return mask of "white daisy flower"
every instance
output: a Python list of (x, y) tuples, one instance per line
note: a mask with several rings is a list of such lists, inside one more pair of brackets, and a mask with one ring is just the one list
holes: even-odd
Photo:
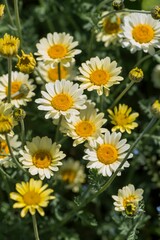
[[(46, 65), (42, 62), (39, 62), (35, 72), (36, 76), (36, 82), (39, 84), (43, 84), (49, 82), (55, 82), (56, 80), (60, 80), (58, 74), (58, 66), (53, 67), (52, 68), (50, 64)], [(61, 66), (60, 67), (61, 75), (61, 79), (68, 79), (70, 77), (71, 73), (71, 67), (65, 68), (67, 67)]]
[(104, 94), (107, 96), (109, 95), (110, 87), (115, 84), (119, 84), (123, 79), (123, 77), (117, 75), (121, 74), (120, 73), (122, 68), (121, 67), (117, 67), (117, 63), (116, 61), (112, 61), (112, 63), (110, 57), (107, 57), (103, 59), (99, 59), (99, 57), (94, 57), (96, 58), (92, 58), (88, 61), (85, 62), (87, 63), (82, 63), (82, 65), (79, 69), (79, 70), (82, 75), (78, 76), (77, 79), (78, 80), (82, 82), (81, 86), (83, 89), (87, 89), (89, 91), (96, 90), (98, 94), (98, 95), (102, 95), (104, 90)]
[(80, 109), (84, 109), (86, 108), (85, 103), (86, 99), (86, 95), (83, 95), (83, 90), (79, 88), (79, 85), (66, 80), (62, 80), (60, 81), (58, 80), (54, 83), (48, 83), (45, 85), (46, 89), (47, 92), (43, 91), (41, 92), (44, 98), (40, 98), (36, 100), (36, 103), (40, 104), (38, 107), (39, 110), (47, 111), (45, 118), (47, 119), (51, 118), (55, 119), (59, 119), (61, 115), (64, 116), (69, 121), (76, 115), (78, 115)]
[(102, 113), (97, 113), (97, 111), (95, 108), (95, 104), (89, 101), (87, 101), (85, 105), (86, 105), (87, 108), (83, 110), (80, 110), (80, 114), (78, 117), (74, 118), (72, 122), (70, 123), (69, 123), (66, 121), (62, 121), (61, 131), (70, 137), (74, 140), (73, 145), (73, 146), (77, 146), (77, 145), (82, 143), (86, 141), (91, 141), (89, 140), (97, 139), (101, 133), (105, 132), (105, 129), (101, 127), (108, 120), (104, 119), (104, 114)]
[(115, 44), (117, 42), (118, 38), (118, 33), (122, 32), (121, 31), (121, 19), (122, 13), (118, 13), (113, 16), (105, 16), (108, 12), (106, 11), (102, 13), (102, 18), (99, 22), (98, 24), (100, 28), (100, 29), (96, 34), (96, 39), (99, 43), (100, 41), (104, 42), (105, 47), (107, 47), (111, 44)]
[[(113, 172), (115, 172), (127, 154), (126, 151), (130, 148), (130, 144), (126, 144), (127, 140), (125, 139), (120, 140), (122, 135), (120, 132), (118, 133), (115, 132), (111, 133), (107, 130), (106, 129), (105, 135), (101, 136), (96, 140), (88, 142), (85, 146), (86, 146), (85, 152), (86, 154), (84, 157), (85, 160), (89, 160), (89, 163), (87, 164), (87, 168), (94, 168), (98, 170), (98, 173), (103, 175), (104, 176), (111, 176)], [(124, 167), (129, 167), (129, 164), (127, 160), (123, 165), (122, 169), (126, 168)], [(134, 155), (132, 154), (128, 155), (128, 159), (132, 157)], [(119, 176), (122, 173), (118, 173)]]
[[(1, 137), (0, 135), (0, 165), (4, 166), (6, 168), (10, 167), (14, 167), (15, 165), (10, 155), (9, 149), (7, 143), (5, 139), (5, 137)], [(13, 150), (13, 154), (16, 156), (18, 153), (19, 155), (19, 147), (21, 146), (21, 142), (19, 141), (18, 140), (18, 135), (11, 136), (9, 136), (9, 138), (10, 146), (11, 146)]]
[(34, 54), (37, 55), (37, 60), (44, 61), (45, 64), (48, 64), (57, 65), (57, 63), (61, 63), (63, 65), (67, 67), (70, 66), (71, 63), (74, 63), (75, 59), (74, 58), (77, 54), (81, 53), (81, 50), (75, 48), (78, 44), (77, 40), (73, 42), (73, 37), (69, 34), (63, 33), (65, 32), (61, 33), (54, 32), (53, 34), (48, 32), (47, 37), (48, 38), (44, 38), (40, 39), (40, 42), (36, 44), (38, 51), (38, 52)]
[(137, 209), (138, 205), (138, 204), (143, 198), (142, 194), (144, 193), (143, 189), (135, 189), (134, 185), (130, 184), (127, 186), (123, 187), (123, 188), (118, 190), (118, 196), (114, 195), (111, 197), (115, 200), (114, 204), (116, 212), (117, 211), (127, 211), (125, 212), (129, 215), (133, 215)]
[(139, 50), (143, 50), (146, 54), (148, 51), (152, 56), (155, 52), (155, 48), (160, 48), (160, 22), (152, 18), (150, 14), (132, 13), (129, 15), (124, 17), (124, 22), (122, 26), (122, 33), (119, 34), (120, 40), (122, 47), (126, 47), (130, 49), (131, 53), (133, 53)]
[(58, 174), (58, 178), (65, 183), (66, 183), (66, 187), (67, 189), (71, 189), (74, 192), (78, 192), (81, 186), (85, 181), (86, 175), (84, 171), (84, 166), (78, 161), (73, 160), (72, 158), (67, 158), (69, 159), (65, 160), (63, 164), (60, 168)]
[(61, 145), (60, 144), (52, 143), (52, 140), (46, 136), (41, 138), (37, 136), (33, 138), (31, 142), (27, 142), (25, 148), (24, 146), (24, 150), (21, 150), (20, 153), (22, 156), (19, 160), (23, 165), (24, 168), (28, 168), (31, 175), (36, 175), (38, 174), (40, 179), (42, 180), (46, 177), (48, 179), (52, 176), (54, 171), (58, 171), (58, 167), (63, 163), (59, 160), (62, 160), (65, 156), (65, 154), (61, 151), (60, 150)]
[[(28, 101), (29, 102), (30, 102), (35, 94), (34, 92), (33, 92), (36, 86), (34, 85), (33, 84), (33, 80), (29, 79), (29, 76), (30, 75), (15, 71), (11, 74), (12, 79), (11, 86), (11, 103), (17, 108), (21, 106), (21, 105), (26, 106)], [(7, 98), (8, 90), (8, 74), (6, 74), (0, 77), (0, 99), (2, 100)]]

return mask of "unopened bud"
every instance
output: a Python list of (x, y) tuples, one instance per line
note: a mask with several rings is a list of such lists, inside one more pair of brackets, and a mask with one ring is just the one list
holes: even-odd
[(116, 10), (120, 10), (124, 8), (124, 5), (123, 0), (114, 0), (112, 4), (113, 8)]
[(125, 211), (126, 215), (131, 217), (136, 215), (138, 206), (137, 204), (132, 202), (128, 202), (125, 207)]
[(155, 6), (152, 8), (151, 13), (152, 18), (157, 20), (160, 19), (160, 5), (158, 6), (159, 5)]
[(160, 118), (160, 101), (158, 100), (157, 100), (152, 104), (151, 109), (151, 111), (154, 116), (158, 118)]
[(141, 69), (137, 67), (133, 69), (129, 72), (129, 78), (132, 82), (133, 81), (137, 83), (141, 81), (142, 81), (143, 77), (144, 77), (144, 73), (143, 73), (142, 69)]
[(15, 110), (14, 108), (13, 116), (16, 121), (20, 121), (24, 119), (26, 115), (25, 111), (21, 108), (16, 108)]

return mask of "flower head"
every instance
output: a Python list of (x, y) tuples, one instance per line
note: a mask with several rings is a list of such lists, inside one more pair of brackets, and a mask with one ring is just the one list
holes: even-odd
[(20, 40), (17, 38), (6, 33), (3, 38), (0, 38), (0, 54), (6, 57), (10, 57), (16, 55), (18, 53), (18, 49), (20, 44)]
[(129, 73), (129, 79), (134, 82), (137, 83), (142, 81), (144, 77), (144, 73), (143, 73), (142, 69), (141, 69), (137, 67), (132, 69), (131, 70)]
[(16, 188), (17, 192), (11, 192), (9, 197), (17, 202), (13, 204), (13, 208), (22, 208), (21, 213), (21, 217), (25, 217), (28, 212), (32, 215), (35, 215), (36, 211), (42, 216), (46, 215), (45, 214), (43, 208), (48, 206), (50, 200), (54, 199), (55, 197), (50, 195), (53, 191), (52, 189), (48, 188), (48, 184), (42, 185), (42, 181), (40, 180), (35, 180), (32, 178), (27, 182), (16, 183)]
[(105, 16), (108, 12), (107, 13), (106, 11), (102, 13), (102, 18), (99, 22), (100, 30), (96, 35), (96, 39), (99, 43), (100, 41), (104, 42), (105, 47), (107, 47), (111, 44), (115, 44), (118, 39), (118, 33), (122, 32), (121, 31), (121, 26), (120, 28), (121, 22), (121, 13), (117, 13), (116, 15), (112, 16)]
[(20, 72), (28, 74), (32, 72), (33, 72), (34, 69), (36, 65), (36, 62), (34, 58), (32, 53), (28, 54), (24, 53), (23, 49), (22, 51), (21, 49), (22, 55), (22, 56), (17, 55), (18, 58), (18, 62), (16, 66), (19, 70)]
[(65, 160), (63, 164), (60, 168), (58, 175), (59, 179), (65, 183), (66, 183), (66, 188), (68, 189), (72, 189), (73, 192), (78, 192), (81, 185), (81, 184), (85, 182), (85, 178), (86, 176), (84, 172), (84, 168), (83, 165), (81, 165), (79, 161), (76, 161), (71, 158), (67, 159), (69, 160)]
[(72, 122), (69, 123), (65, 121), (62, 121), (62, 125), (61, 130), (73, 139), (74, 139), (73, 146), (75, 146), (82, 143), (86, 141), (89, 141), (97, 138), (101, 133), (105, 131), (104, 127), (103, 129), (102, 126), (108, 120), (104, 119), (104, 114), (102, 113), (97, 113), (97, 109), (96, 111), (95, 106), (92, 102), (87, 101), (85, 104), (86, 105), (86, 109), (80, 110), (80, 114), (75, 118), (74, 118)]
[(43, 137), (41, 138), (37, 136), (33, 138), (31, 142), (27, 142), (26, 147), (25, 145), (25, 150), (21, 150), (20, 153), (23, 156), (18, 160), (23, 164), (24, 168), (28, 168), (31, 175), (39, 175), (39, 178), (43, 180), (46, 177), (48, 180), (52, 175), (53, 177), (53, 172), (58, 171), (58, 166), (62, 165), (61, 161), (65, 156), (65, 154), (61, 151), (60, 150), (61, 145), (60, 144), (52, 143), (51, 139), (47, 137)]
[(160, 5), (157, 5), (153, 7), (151, 11), (151, 15), (153, 18), (157, 20), (158, 19), (159, 21), (160, 17)]
[(37, 108), (44, 111), (47, 111), (47, 114), (45, 116), (46, 119), (51, 118), (55, 119), (59, 119), (60, 115), (65, 116), (66, 119), (70, 121), (71, 118), (79, 114), (79, 110), (87, 107), (84, 104), (86, 100), (86, 96), (84, 95), (83, 94), (83, 90), (79, 88), (79, 87), (78, 83), (74, 84), (70, 81), (62, 80), (60, 81), (58, 80), (54, 83), (48, 83), (45, 85), (47, 92), (43, 91), (41, 92), (43, 96), (43, 98), (37, 99), (36, 102), (37, 103), (41, 105)]
[(159, 100), (155, 100), (155, 101), (152, 105), (151, 110), (153, 114), (154, 115), (158, 118), (160, 118), (160, 101)]
[(74, 48), (78, 45), (78, 42), (77, 41), (73, 42), (73, 37), (69, 34), (63, 33), (65, 32), (61, 33), (54, 32), (53, 34), (49, 33), (47, 34), (47, 38), (43, 38), (39, 40), (41, 41), (36, 45), (38, 50), (38, 52), (34, 54), (37, 55), (37, 60), (44, 61), (45, 64), (48, 64), (57, 65), (57, 63), (61, 63), (63, 65), (67, 67), (76, 60), (73, 58), (82, 51)]
[[(101, 136), (96, 140), (88, 142), (85, 146), (86, 146), (85, 152), (86, 154), (84, 157), (85, 160), (89, 160), (89, 163), (87, 164), (87, 168), (94, 168), (98, 170), (98, 173), (103, 175), (104, 176), (111, 176), (113, 172), (115, 172), (118, 167), (127, 154), (126, 151), (130, 148), (130, 144), (126, 144), (127, 140), (125, 139), (120, 140), (121, 136), (121, 132), (117, 133), (116, 132), (110, 133), (107, 129), (105, 133), (103, 136)], [(127, 160), (123, 165), (122, 169), (126, 168), (124, 167), (129, 167), (129, 164)], [(132, 158), (132, 154), (129, 154), (128, 158)]]
[[(10, 167), (14, 167), (15, 165), (10, 156), (9, 150), (6, 140), (2, 137), (0, 137), (0, 165), (4, 166), (6, 168)], [(9, 141), (11, 146), (13, 150), (13, 154), (16, 155), (20, 152), (18, 152), (19, 150), (20, 145), (21, 147), (21, 143), (22, 142), (18, 141), (18, 135), (11, 136), (9, 136)]]
[[(36, 80), (38, 84), (42, 84), (47, 82), (55, 82), (56, 80), (60, 80), (58, 74), (58, 66), (51, 67), (51, 65), (46, 65), (42, 62), (39, 62), (38, 67), (37, 65), (37, 70), (39, 74), (38, 76), (36, 73), (37, 77), (36, 75)], [(71, 67), (67, 68), (69, 67), (60, 66), (61, 80), (64, 79), (68, 79), (70, 75), (71, 69)]]
[(9, 133), (13, 128), (15, 124), (15, 122), (13, 116), (13, 108), (12, 110), (13, 106), (11, 104), (7, 103), (0, 102), (0, 134), (2, 134)]
[[(11, 92), (11, 103), (17, 108), (21, 106), (22, 105), (26, 106), (28, 101), (29, 102), (30, 102), (35, 94), (33, 91), (34, 90), (36, 86), (32, 84), (33, 82), (33, 80), (29, 79), (29, 76), (30, 75), (19, 72), (15, 71), (16, 72), (12, 72), (11, 77), (12, 75)], [(8, 74), (6, 74), (0, 77), (0, 99), (2, 100), (6, 98), (8, 93)]]
[(132, 109), (133, 108), (126, 106), (128, 105), (123, 104), (119, 104), (119, 106), (114, 107), (114, 111), (113, 111), (109, 109), (107, 110), (109, 114), (110, 119), (112, 124), (115, 125), (112, 129), (112, 131), (120, 130), (122, 133), (126, 131), (126, 132), (130, 134), (132, 130), (138, 126), (139, 125), (135, 122), (136, 118), (140, 115), (137, 113), (131, 113)]
[(127, 186), (123, 187), (123, 188), (118, 190), (118, 196), (113, 195), (112, 198), (116, 201), (114, 202), (115, 210), (118, 211), (125, 211), (127, 215), (131, 216), (135, 215), (136, 212), (138, 207), (139, 202), (143, 199), (142, 193), (143, 195), (143, 189), (135, 189), (134, 185), (130, 184)]
[(4, 14), (5, 5), (4, 4), (0, 4), (0, 16), (1, 18)]
[(132, 13), (129, 15), (124, 17), (124, 23), (122, 26), (122, 33), (119, 34), (120, 40), (122, 47), (127, 47), (130, 49), (131, 53), (133, 53), (139, 50), (143, 50), (146, 54), (148, 51), (152, 56), (155, 52), (155, 48), (160, 48), (160, 44), (159, 40), (160, 36), (160, 30), (159, 32), (160, 26), (160, 22), (152, 18), (149, 14), (137, 13)]
[(99, 59), (99, 57), (94, 57), (96, 58), (92, 58), (88, 61), (85, 62), (87, 63), (82, 63), (82, 65), (79, 69), (79, 70), (82, 75), (78, 76), (77, 79), (78, 80), (82, 82), (81, 86), (83, 89), (87, 89), (89, 91), (96, 90), (99, 95), (103, 95), (103, 90), (106, 95), (109, 95), (110, 87), (115, 84), (119, 84), (123, 79), (123, 77), (119, 76), (117, 75), (119, 75), (121, 71), (121, 67), (117, 67), (117, 62), (115, 61), (111, 62), (111, 58), (107, 57), (103, 59)]

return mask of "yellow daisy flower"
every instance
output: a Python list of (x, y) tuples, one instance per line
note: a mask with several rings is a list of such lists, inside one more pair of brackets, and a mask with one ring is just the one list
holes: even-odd
[(20, 45), (20, 40), (17, 38), (6, 33), (3, 38), (0, 38), (0, 54), (6, 57), (10, 57), (16, 55), (18, 53), (18, 49)]
[(139, 202), (143, 199), (142, 193), (143, 195), (143, 191), (144, 193), (143, 189), (135, 189), (134, 185), (130, 184), (127, 186), (123, 187), (123, 188), (118, 190), (118, 196), (114, 195), (111, 197), (115, 200), (114, 204), (116, 212), (117, 211), (125, 211), (127, 215), (131, 215), (131, 216), (135, 214), (137, 210)]
[(122, 47), (126, 47), (130, 49), (131, 53), (133, 53), (137, 51), (142, 50), (146, 53), (149, 52), (152, 56), (155, 52), (155, 48), (160, 48), (160, 40), (159, 42), (160, 34), (160, 30), (159, 32), (160, 26), (160, 22), (152, 18), (150, 14), (134, 13), (132, 13), (127, 16), (124, 17), (124, 20), (122, 26), (121, 26), (123, 31), (119, 34), (120, 40)]
[(37, 98), (35, 102), (39, 104), (38, 109), (40, 110), (47, 111), (46, 115), (45, 116), (46, 119), (52, 118), (53, 119), (59, 119), (61, 115), (62, 116), (64, 116), (69, 122), (75, 115), (79, 115), (79, 111), (80, 109), (84, 109), (86, 108), (85, 103), (86, 99), (86, 95), (83, 95), (83, 90), (79, 88), (79, 85), (66, 80), (62, 80), (60, 81), (58, 80), (54, 83), (48, 83), (45, 85), (47, 92), (43, 91), (41, 92), (43, 96), (43, 98), (38, 99)]
[(65, 160), (58, 173), (58, 178), (65, 183), (66, 183), (66, 187), (67, 189), (71, 189), (74, 192), (78, 192), (80, 188), (81, 184), (85, 182), (85, 178), (86, 176), (84, 172), (84, 166), (78, 161), (76, 161), (71, 158), (67, 159), (69, 160)]
[(110, 122), (114, 125), (115, 125), (112, 129), (112, 131), (120, 130), (122, 133), (126, 131), (126, 132), (130, 134), (132, 130), (138, 126), (139, 125), (135, 122), (134, 122), (139, 115), (137, 112), (131, 114), (132, 108), (124, 104), (119, 104), (118, 107), (114, 107), (114, 111), (113, 111), (109, 109), (107, 110), (109, 114), (109, 118), (113, 121)]
[(39, 61), (44, 61), (45, 64), (48, 64), (57, 65), (57, 63), (61, 63), (63, 65), (67, 67), (69, 67), (71, 63), (72, 63), (76, 60), (74, 58), (77, 54), (81, 53), (81, 50), (75, 48), (78, 44), (78, 42), (77, 41), (73, 42), (73, 37), (69, 34), (63, 33), (65, 32), (61, 33), (54, 32), (53, 34), (51, 33), (49, 33), (47, 34), (47, 38), (43, 38), (39, 40), (41, 41), (36, 45), (38, 50), (38, 52), (34, 54), (38, 56), (37, 59)]
[[(33, 91), (36, 87), (33, 83), (33, 79), (29, 79), (29, 76), (30, 75), (15, 71), (10, 75), (12, 75), (11, 90), (11, 103), (17, 108), (18, 108), (23, 105), (24, 106), (28, 105), (27, 104), (27, 102), (30, 102), (35, 94)], [(6, 74), (0, 77), (0, 99), (2, 100), (6, 98), (8, 93), (8, 74)]]
[[(55, 82), (56, 80), (60, 80), (58, 74), (58, 66), (53, 67), (52, 68), (50, 64), (46, 65), (42, 62), (39, 62), (37, 67), (36, 70), (38, 70), (34, 73), (36, 73), (36, 81), (38, 84), (42, 84), (47, 82)], [(62, 66), (60, 66), (61, 80), (64, 79), (68, 79), (70, 77), (71, 73), (71, 67), (67, 67), (69, 68)]]
[(119, 75), (121, 71), (121, 67), (117, 67), (117, 62), (115, 61), (111, 62), (111, 58), (107, 57), (103, 59), (99, 59), (99, 57), (94, 57), (96, 58), (92, 58), (88, 61), (85, 62), (87, 63), (82, 63), (82, 65), (79, 69), (79, 70), (82, 75), (78, 76), (77, 79), (78, 80), (82, 82), (81, 86), (83, 89), (87, 89), (89, 91), (96, 90), (98, 94), (98, 95), (102, 95), (104, 90), (104, 94), (107, 96), (109, 95), (110, 87), (115, 84), (119, 84), (123, 79), (123, 77), (119, 76), (117, 75)]
[[(10, 154), (8, 146), (6, 141), (5, 138), (0, 136), (0, 165), (1, 165), (6, 168), (10, 167), (14, 167), (15, 165), (10, 156)], [(18, 141), (18, 135), (13, 135), (15, 136), (9, 136), (9, 139), (10, 145), (12, 148), (14, 156), (18, 154), (19, 154), (19, 148), (21, 145), (21, 141)]]
[(17, 55), (18, 59), (18, 62), (16, 66), (19, 70), (20, 72), (28, 74), (32, 72), (33, 72), (34, 69), (36, 65), (36, 62), (34, 58), (32, 53), (28, 54), (24, 53), (23, 49), (22, 51), (21, 49), (22, 54), (21, 56)]
[(0, 134), (2, 134), (9, 133), (13, 128), (15, 124), (15, 122), (13, 116), (13, 109), (12, 111), (13, 105), (6, 103), (0, 102)]
[(66, 134), (74, 140), (73, 145), (73, 146), (77, 146), (79, 144), (84, 143), (82, 142), (93, 140), (98, 138), (101, 134), (101, 133), (105, 132), (105, 129), (101, 127), (104, 125), (107, 120), (104, 118), (104, 114), (102, 113), (97, 113), (97, 109), (95, 108), (95, 104), (90, 101), (85, 102), (86, 108), (87, 109), (81, 110), (79, 116), (75, 117), (72, 122), (68, 122), (64, 120), (62, 122), (61, 131)]
[(4, 4), (0, 4), (0, 16), (1, 18), (4, 14), (4, 10), (5, 6)]
[(31, 175), (39, 175), (39, 177), (42, 181), (45, 177), (49, 179), (54, 175), (53, 172), (58, 171), (58, 167), (62, 164), (61, 160), (65, 157), (65, 154), (61, 151), (60, 150), (61, 145), (60, 144), (52, 143), (52, 140), (46, 136), (41, 138), (37, 136), (33, 138), (31, 142), (27, 142), (25, 147), (23, 151), (22, 149), (19, 153), (23, 156), (19, 158), (19, 160), (23, 165), (24, 168), (28, 168)]
[(25, 217), (28, 212), (32, 215), (35, 215), (36, 211), (42, 216), (46, 215), (45, 214), (43, 208), (48, 206), (50, 200), (54, 199), (55, 197), (50, 195), (53, 191), (52, 189), (48, 188), (48, 184), (42, 185), (42, 181), (40, 180), (35, 180), (31, 178), (29, 181), (30, 182), (24, 182), (18, 183), (16, 184), (16, 188), (17, 192), (11, 192), (9, 197), (17, 202), (13, 204), (13, 208), (22, 208), (21, 213), (21, 217)]
[[(97, 169), (99, 174), (101, 174), (104, 176), (111, 176), (113, 172), (115, 172), (127, 154), (127, 150), (130, 148), (130, 144), (126, 144), (127, 140), (125, 139), (120, 140), (122, 135), (120, 132), (118, 133), (115, 132), (111, 133), (107, 130), (106, 130), (105, 134), (102, 135), (95, 140), (89, 142), (85, 144), (86, 148), (85, 150), (86, 156), (85, 154), (84, 159), (89, 161), (88, 165), (87, 163), (87, 168), (93, 169)], [(122, 169), (126, 168), (124, 167), (129, 167), (129, 164), (127, 160), (123, 165)], [(129, 154), (128, 159), (132, 157), (133, 155), (134, 154)], [(118, 175), (122, 174), (119, 171)]]
[(156, 101), (152, 104), (151, 109), (152, 113), (158, 118), (160, 118), (160, 101), (158, 100), (154, 100)]
[(96, 35), (96, 39), (99, 43), (100, 41), (104, 42), (105, 47), (107, 47), (111, 44), (115, 44), (118, 39), (118, 33), (122, 32), (121, 31), (121, 13), (116, 14), (113, 16), (105, 16), (108, 12), (107, 13), (106, 11), (102, 13), (102, 18), (99, 22), (98, 25), (100, 26), (100, 30)]

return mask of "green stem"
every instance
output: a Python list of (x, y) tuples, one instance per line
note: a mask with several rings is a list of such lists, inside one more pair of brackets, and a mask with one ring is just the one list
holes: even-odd
[(119, 10), (115, 10), (107, 13), (101, 18), (105, 18), (109, 16), (110, 15), (115, 14), (120, 12), (135, 13), (147, 14), (151, 14), (151, 12), (150, 11), (146, 11), (131, 9), (123, 9)]
[(21, 27), (19, 14), (18, 1), (19, 0), (14, 0), (14, 7), (16, 24), (18, 35), (18, 36), (20, 40), (21, 46), (22, 44), (22, 38)]
[(10, 143), (7, 133), (6, 132), (5, 136), (8, 148), (11, 156), (13, 160), (19, 169), (20, 169), (24, 172), (27, 172), (25, 170), (19, 163), (15, 157), (11, 146)]
[(126, 87), (119, 95), (115, 100), (109, 109), (112, 109), (121, 99), (126, 93), (134, 84), (134, 83), (132, 80)]
[(22, 148), (24, 148), (25, 142), (25, 129), (24, 120), (22, 119), (20, 120), (21, 130), (21, 138), (22, 144)]
[[(153, 57), (153, 55), (149, 55), (145, 56), (138, 61), (133, 68), (134, 68), (140, 65), (145, 61), (152, 57)], [(156, 51), (158, 52), (155, 52), (154, 56), (158, 54), (160, 53), (160, 50)]]
[(58, 79), (61, 80), (61, 63), (59, 61), (58, 66)]
[(34, 215), (36, 214), (32, 215), (32, 219), (34, 232), (35, 240), (40, 240), (38, 230), (37, 224), (36, 215)]
[[(138, 143), (142, 138), (147, 131), (154, 125), (157, 119), (158, 118), (153, 117), (146, 127), (139, 136), (134, 143), (133, 143), (125, 157), (117, 169), (105, 184), (96, 192), (92, 195), (89, 196), (88, 199), (84, 200), (80, 205), (76, 207), (62, 218), (64, 219), (59, 223), (58, 222), (58, 226), (61, 226), (65, 224), (81, 209), (90, 202), (97, 197), (102, 193), (109, 187), (116, 177), (117, 175), (121, 170), (124, 164), (127, 160), (130, 154)], [(52, 227), (53, 229), (53, 226)]]
[(12, 179), (0, 166), (0, 171), (3, 177), (9, 179), (9, 180)]
[(103, 104), (104, 94), (100, 95), (100, 111), (103, 112)]
[(7, 61), (8, 59), (8, 89), (7, 98), (7, 102), (10, 103), (11, 101), (11, 91), (12, 77), (12, 57), (8, 57)]
[(5, 6), (9, 19), (10, 23), (13, 28), (15, 27), (15, 25), (12, 18), (9, 7), (8, 2), (7, 0), (4, 0)]
[(62, 119), (62, 116), (60, 116), (58, 124), (56, 130), (55, 138), (55, 142), (58, 142), (59, 135), (59, 131)]

